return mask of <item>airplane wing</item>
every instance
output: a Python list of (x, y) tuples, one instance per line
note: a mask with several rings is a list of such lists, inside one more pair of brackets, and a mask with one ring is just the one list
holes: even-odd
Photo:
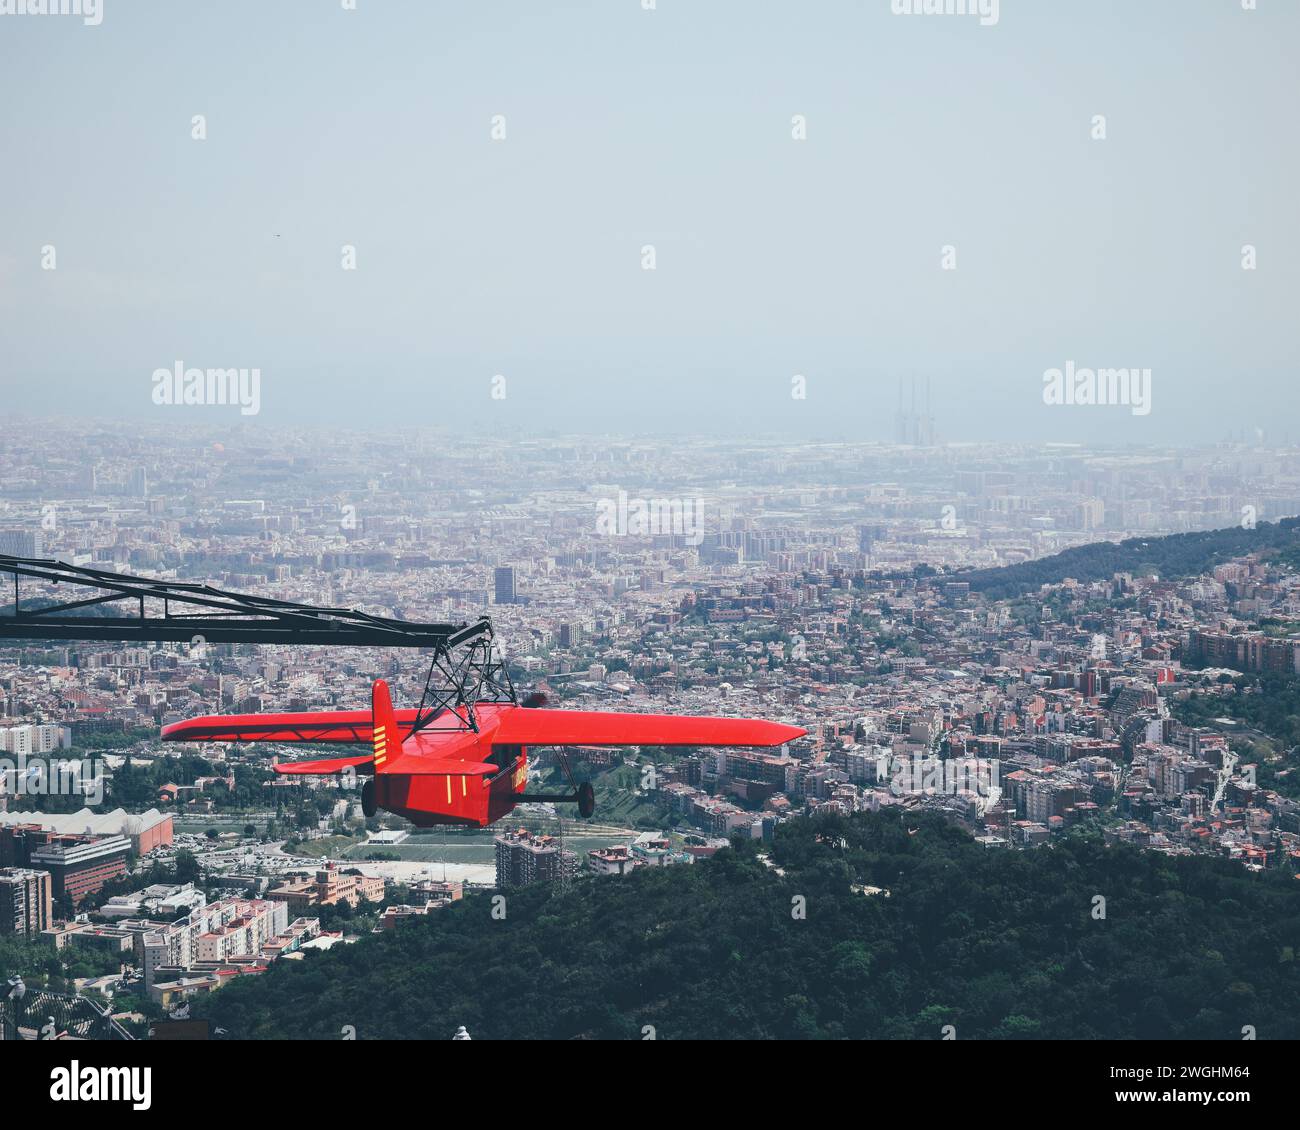
[[(371, 710), (264, 714), (222, 715), (205, 716), (174, 723), (163, 728), (162, 741), (213, 742), (282, 742), (369, 744), (373, 741), (373, 724)], [(414, 723), (417, 712), (414, 708), (395, 711), (398, 727), (408, 727)]]
[(492, 739), (496, 743), (534, 745), (608, 745), (703, 746), (771, 747), (803, 737), (807, 731), (798, 727), (765, 720), (690, 716), (517, 708), (502, 712), (500, 724)]

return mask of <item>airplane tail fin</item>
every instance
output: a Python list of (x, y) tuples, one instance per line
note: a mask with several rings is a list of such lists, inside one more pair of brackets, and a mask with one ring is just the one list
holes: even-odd
[(383, 679), (375, 681), (372, 690), (372, 714), (374, 769), (376, 774), (384, 773), (387, 762), (397, 756), (401, 749), (401, 740), (388, 686)]

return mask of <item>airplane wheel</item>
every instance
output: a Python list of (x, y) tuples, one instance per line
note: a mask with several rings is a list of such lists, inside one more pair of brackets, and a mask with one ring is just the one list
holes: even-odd
[(589, 782), (585, 782), (578, 787), (578, 810), (581, 818), (588, 818), (592, 816), (595, 807), (594, 788)]
[(375, 816), (377, 811), (376, 792), (376, 783), (374, 777), (365, 779), (361, 792), (361, 803), (364, 816), (368, 818)]

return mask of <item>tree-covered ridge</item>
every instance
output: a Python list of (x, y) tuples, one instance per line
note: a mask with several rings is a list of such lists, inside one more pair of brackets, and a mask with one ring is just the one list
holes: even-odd
[(1275, 523), (1260, 522), (1252, 529), (1239, 527), (1147, 538), (1135, 537), (1117, 543), (1101, 542), (1073, 548), (1051, 556), (1014, 565), (954, 573), (944, 579), (969, 582), (972, 590), (984, 593), (991, 599), (1010, 599), (1071, 577), (1082, 582), (1105, 580), (1118, 573), (1176, 578), (1200, 575), (1225, 562), (1252, 553), (1278, 553), (1293, 566), (1298, 559), (1296, 532), (1300, 519), (1287, 518)]
[[(199, 1006), (233, 1037), (338, 1039), (352, 1025), (358, 1038), (447, 1038), (463, 1023), (476, 1038), (643, 1038), (649, 1025), (657, 1038), (940, 1038), (947, 1024), (962, 1038), (1239, 1038), (1248, 1024), (1263, 1038), (1300, 1037), (1300, 883), (1284, 873), (1251, 874), (1236, 864), (1204, 857), (1174, 858), (1078, 836), (1033, 853), (987, 851), (941, 818), (878, 813), (795, 820), (781, 827), (769, 861), (749, 842), (707, 862), (578, 882), (566, 897), (539, 886), (508, 895), (504, 921), (492, 917), (492, 895), (478, 894), (387, 934), (276, 965), (264, 976), (236, 981)], [(885, 888), (889, 895), (861, 893), (861, 884)], [(1105, 898), (1105, 918), (1095, 917), (1096, 895)]]

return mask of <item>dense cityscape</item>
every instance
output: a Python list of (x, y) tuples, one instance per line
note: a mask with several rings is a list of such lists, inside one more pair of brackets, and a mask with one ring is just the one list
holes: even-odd
[[(472, 892), (619, 880), (637, 869), (697, 864), (740, 838), (755, 843), (767, 867), (779, 828), (793, 818), (867, 812), (939, 813), (989, 851), (1036, 851), (1083, 830), (1163, 855), (1217, 855), (1249, 871), (1295, 871), (1300, 859), (1300, 733), (1261, 710), (1263, 684), (1300, 674), (1300, 557), (1283, 542), (1167, 576), (1148, 568), (1005, 587), (1008, 570), (1086, 546), (1210, 530), (1261, 531), (1300, 511), (1300, 450), (1233, 443), (1199, 449), (1101, 450), (1072, 445), (940, 445), (928, 418), (900, 411), (896, 444), (582, 437), (444, 444), (435, 433), (383, 434), (35, 421), (0, 438), (0, 552), (422, 622), (491, 620), (512, 681), (557, 707), (772, 718), (809, 731), (776, 751), (579, 748), (575, 768), (596, 789), (596, 816), (584, 822), (547, 804), (523, 805), (498, 829), (428, 831), (386, 813), (364, 816), (355, 778), (273, 777), (270, 762), (295, 751), (263, 744), (163, 745), (159, 728), (197, 715), (358, 708), (379, 676), (407, 706), (421, 697), (422, 657), (377, 649), (183, 643), (146, 646), (0, 640), (0, 951), (6, 971), (76, 991), (92, 1010), (86, 1023), (132, 1035), (235, 979), (441, 911)], [(543, 748), (529, 762), (537, 781), (558, 781), (562, 766)], [(28, 581), (22, 601), (51, 597)]]

